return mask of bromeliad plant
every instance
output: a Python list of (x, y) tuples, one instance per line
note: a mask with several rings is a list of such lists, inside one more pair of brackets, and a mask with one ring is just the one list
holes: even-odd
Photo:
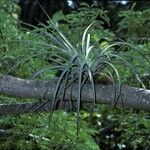
[[(49, 54), (49, 60), (56, 65), (52, 67), (47, 67), (40, 70), (33, 74), (33, 78), (43, 73), (52, 69), (60, 70), (61, 72), (55, 91), (53, 101), (53, 106), (55, 107), (59, 101), (60, 97), (64, 98), (66, 89), (70, 86), (74, 84), (74, 82), (78, 82), (78, 87), (77, 110), (77, 126), (79, 130), (79, 121), (81, 98), (81, 94), (82, 88), (85, 83), (90, 82), (92, 90), (93, 96), (93, 102), (96, 103), (95, 77), (99, 74), (106, 74), (106, 68), (109, 68), (107, 76), (112, 78), (115, 85), (117, 89), (115, 92), (119, 91), (119, 94), (114, 94), (116, 95), (115, 100), (115, 105), (118, 99), (121, 94), (121, 79), (118, 72), (117, 68), (115, 66), (116, 63), (120, 63), (126, 65), (133, 73), (139, 82), (144, 86), (140, 78), (138, 70), (135, 65), (129, 62), (130, 58), (141, 60), (135, 56), (131, 56), (124, 52), (120, 51), (120, 48), (116, 50), (116, 47), (124, 45), (124, 46), (129, 47), (133, 50), (137, 51), (137, 53), (141, 55), (145, 60), (147, 58), (142, 54), (140, 50), (129, 44), (124, 42), (117, 42), (110, 44), (107, 43), (106, 45), (96, 47), (90, 43), (90, 35), (88, 32), (89, 28), (91, 27), (93, 23), (89, 25), (83, 33), (82, 40), (81, 44), (76, 45), (72, 44), (64, 34), (60, 31), (55, 22), (51, 20), (48, 26), (43, 25), (44, 28), (36, 29), (38, 35), (40, 35), (50, 41), (50, 43), (45, 43), (44, 41), (38, 44), (45, 48), (41, 48), (41, 51), (35, 56)], [(115, 75), (112, 75), (111, 71), (113, 71)], [(51, 49), (51, 51), (45, 49)]]

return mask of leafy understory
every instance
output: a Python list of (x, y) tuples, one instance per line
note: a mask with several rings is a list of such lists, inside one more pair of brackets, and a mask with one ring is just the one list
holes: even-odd
[(82, 120), (81, 122), (80, 135), (77, 140), (76, 131), (76, 118), (73, 114), (62, 111), (56, 111), (53, 115), (53, 117), (50, 123), (50, 114), (45, 113), (37, 114), (20, 115), (19, 121), (17, 116), (13, 116), (1, 117), (0, 122), (0, 131), (1, 135), (5, 130), (6, 132), (5, 136), (0, 136), (1, 149), (5, 150), (10, 148), (13, 149), (17, 150), (22, 149), (23, 146), (25, 150), (26, 149), (37, 149), (41, 150), (58, 149), (76, 149), (80, 150), (85, 149), (94, 150), (98, 150), (99, 148), (92, 137), (96, 132), (96, 130), (89, 128), (86, 122)]

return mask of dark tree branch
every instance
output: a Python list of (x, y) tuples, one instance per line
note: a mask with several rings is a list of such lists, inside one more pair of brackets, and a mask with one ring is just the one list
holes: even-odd
[[(49, 81), (33, 80), (29, 80), (17, 78), (6, 75), (7, 76), (0, 76), (0, 94), (5, 94), (10, 96), (14, 96), (20, 98), (41, 98), (52, 100), (53, 98), (54, 93), (57, 81), (57, 79), (53, 79)], [(150, 111), (150, 90), (147, 90), (135, 88), (127, 86), (122, 86), (122, 89), (121, 96), (118, 100), (117, 105), (118, 106), (130, 107), (136, 109), (143, 109), (147, 111)], [(96, 91), (97, 103), (114, 104), (115, 88), (113, 85), (96, 85)], [(90, 84), (86, 84), (83, 86), (82, 93), (82, 101), (83, 105), (87, 103), (92, 103), (93, 99), (92, 100), (93, 96), (91, 86)], [(71, 94), (72, 95), (72, 99), (76, 104), (76, 100), (78, 95), (77, 90), (78, 92), (78, 85), (74, 83)], [(70, 89), (69, 87), (66, 91), (65, 97), (66, 103), (69, 99), (70, 95)], [(50, 103), (46, 106), (50, 108), (51, 110), (51, 106), (47, 106), (52, 102), (48, 102)], [(24, 111), (27, 107), (26, 105), (25, 109), (22, 108)], [(63, 106), (63, 103), (60, 105)], [(47, 108), (44, 105), (45, 109)], [(69, 106), (69, 104), (66, 105)]]

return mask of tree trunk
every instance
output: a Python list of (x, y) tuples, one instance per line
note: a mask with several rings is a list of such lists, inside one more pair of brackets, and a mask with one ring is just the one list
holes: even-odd
[[(52, 101), (54, 94), (55, 88), (57, 83), (57, 79), (53, 79), (49, 81), (33, 80), (22, 79), (13, 77), (7, 75), (5, 76), (0, 76), (0, 94), (5, 94), (10, 96), (14, 96), (20, 98), (33, 98), (44, 99), (50, 101)], [(130, 107), (136, 109), (142, 109), (148, 111), (150, 111), (150, 90), (146, 90), (139, 88), (130, 87), (125, 85), (123, 85), (121, 91), (121, 96), (118, 98), (117, 105), (118, 106)], [(96, 85), (96, 93), (97, 103), (111, 104), (112, 106), (115, 102), (114, 100), (115, 94), (115, 86), (113, 85)], [(82, 104), (91, 103), (93, 102), (93, 98), (92, 89), (90, 84), (85, 84), (82, 89), (82, 96), (81, 94), (82, 100)], [(70, 86), (66, 91), (64, 100), (69, 102), (70, 96), (71, 93), (71, 100), (75, 102), (76, 102), (78, 95), (78, 85), (76, 82), (71, 89)]]

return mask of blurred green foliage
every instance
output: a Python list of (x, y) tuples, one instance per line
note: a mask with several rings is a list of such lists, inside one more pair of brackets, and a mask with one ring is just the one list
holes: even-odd
[(150, 9), (148, 9), (141, 11), (135, 11), (133, 10), (134, 6), (131, 10), (125, 11), (120, 11), (119, 16), (121, 19), (121, 20), (118, 24), (119, 26), (117, 32), (119, 33), (117, 34), (125, 32), (127, 33), (121, 36), (125, 37), (124, 38), (131, 42), (139, 43), (145, 41), (147, 41), (146, 42), (150, 40), (150, 29), (149, 31), (150, 25)]
[[(45, 58), (41, 58), (37, 60), (36, 57), (33, 59), (29, 57), (34, 54), (35, 51), (40, 51), (42, 47), (36, 47), (37, 43), (41, 41), (38, 37), (32, 34), (31, 35), (31, 31), (26, 31), (22, 28), (20, 26), (19, 19), (20, 9), (17, 5), (17, 1), (7, 1), (4, 0), (0, 1), (0, 29), (0, 74), (7, 74), (22, 77), (29, 77), (32, 73), (46, 65), (48, 63), (43, 59)], [(53, 76), (55, 74), (51, 71), (50, 70), (49, 76)], [(28, 45), (26, 48), (26, 44)]]
[[(101, 149), (105, 150), (110, 149), (130, 149), (134, 150), (141, 149), (148, 149), (150, 144), (150, 127), (146, 125), (144, 120), (145, 116), (149, 116), (150, 114), (142, 111), (137, 112), (129, 109), (112, 108), (108, 106), (103, 105), (97, 106), (93, 111), (89, 111), (89, 108), (81, 111), (80, 118), (81, 118), (80, 129), (80, 133), (78, 139), (76, 132), (76, 113), (70, 113), (63, 111), (55, 111), (53, 115), (49, 113), (26, 114), (20, 115), (1, 116), (0, 121), (0, 142), (1, 146), (0, 149), (4, 150), (15, 149), (23, 149), (27, 150), (36, 149), (44, 150), (49, 149), (59, 149), (88, 150), (96, 150)], [(106, 127), (112, 124), (116, 125), (110, 129), (103, 132)]]
[[(130, 149), (134, 150), (143, 149), (149, 149), (150, 141), (150, 133), (149, 135), (150, 129), (148, 123), (150, 120), (148, 117), (150, 113), (142, 111), (138, 111), (130, 109), (126, 109), (112, 108), (108, 106), (97, 106), (92, 114), (92, 120), (90, 119), (92, 121), (91, 124), (100, 132), (95, 137), (96, 142), (100, 145), (101, 145), (101, 149), (106, 149), (109, 147), (111, 149), (123, 149), (127, 150)], [(101, 130), (113, 123), (115, 124), (115, 127), (102, 134)]]
[[(89, 127), (88, 127), (86, 122), (85, 121), (81, 121), (80, 134), (78, 138), (76, 132), (77, 132), (76, 127), (76, 118), (73, 114), (62, 111), (55, 111), (55, 112), (52, 116), (50, 113), (32, 114), (16, 116), (7, 116), (1, 117), (0, 122), (0, 149), (7, 150), (11, 149), (12, 150), (18, 150), (22, 149), (29, 150), (35, 149), (38, 150), (61, 150), (69, 149), (71, 150), (75, 149), (80, 150), (86, 149), (87, 150), (97, 150), (99, 149), (98, 145), (94, 142), (94, 140), (91, 135), (94, 135), (96, 132), (96, 130)], [(6, 131), (6, 133), (10, 133), (8, 137), (1, 136), (1, 131), (2, 129)]]

